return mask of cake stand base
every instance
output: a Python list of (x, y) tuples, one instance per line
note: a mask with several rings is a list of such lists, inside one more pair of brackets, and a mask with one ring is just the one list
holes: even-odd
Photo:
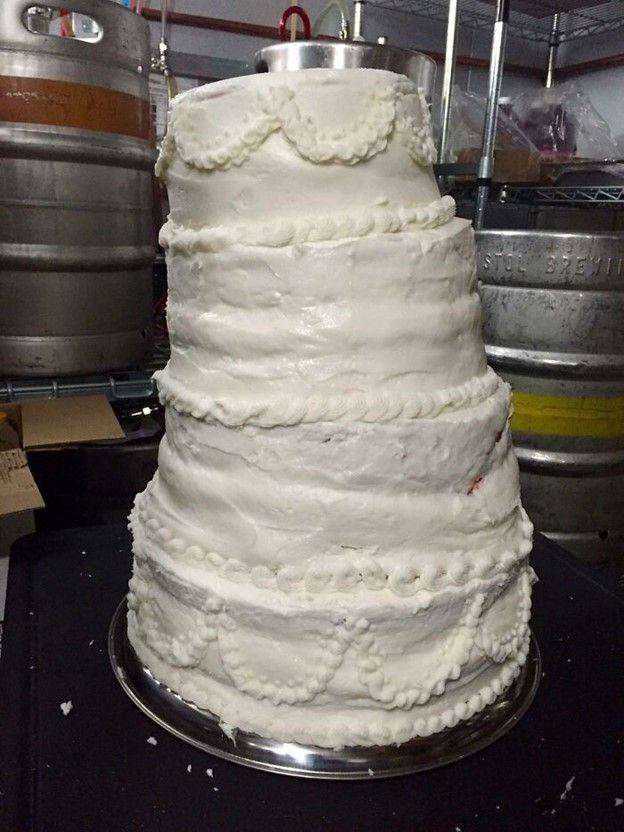
[(481, 713), (455, 727), (425, 738), (416, 738), (398, 746), (349, 747), (335, 750), (278, 741), (239, 731), (234, 735), (235, 742), (220, 729), (218, 717), (191, 704), (157, 681), (140, 662), (127, 638), (126, 621), (127, 606), (125, 598), (117, 608), (110, 625), (108, 641), (109, 656), (114, 673), (125, 692), (138, 707), (161, 727), (182, 740), (213, 755), (246, 766), (274, 773), (301, 777), (346, 780), (385, 778), (413, 773), (434, 768), (457, 761), (486, 747), (510, 730), (525, 713), (535, 696), (541, 675), (541, 660), (536, 640), (532, 635), (529, 656), (518, 677), (498, 699)]

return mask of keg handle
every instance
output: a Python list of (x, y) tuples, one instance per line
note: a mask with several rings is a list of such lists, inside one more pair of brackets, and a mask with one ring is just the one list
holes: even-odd
[(290, 5), (283, 13), (279, 22), (279, 34), (280, 40), (284, 41), (288, 39), (288, 35), (286, 25), (291, 16), (294, 15), (298, 16), (301, 20), (303, 24), (304, 34), (304, 38), (309, 40), (311, 37), (311, 25), (309, 16), (301, 7), (294, 5)]
[[(126, 15), (133, 14), (128, 10), (114, 2), (104, 2), (96, 3), (92, 0), (45, 0), (45, 2), (36, 2), (36, 0), (0, 0), (3, 3), (11, 3), (15, 14), (13, 31), (8, 33), (10, 39), (22, 40), (28, 38), (28, 43), (34, 38), (40, 39), (44, 38), (49, 42), (61, 37), (66, 47), (79, 49), (88, 48), (98, 49), (104, 42), (108, 42), (110, 33), (117, 33), (123, 25)], [(40, 32), (29, 29), (27, 23), (28, 9), (41, 8), (47, 10), (81, 14), (95, 22), (98, 28), (97, 39), (90, 40), (73, 37), (63, 37), (59, 34), (52, 34), (48, 32)], [(70, 44), (83, 44), (84, 46), (70, 46)]]

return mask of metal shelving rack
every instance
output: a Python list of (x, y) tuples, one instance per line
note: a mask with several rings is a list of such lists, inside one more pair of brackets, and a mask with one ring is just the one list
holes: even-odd
[[(619, 0), (562, 12), (561, 3), (553, 4), (547, 0), (539, 3), (540, 10), (550, 10), (545, 16), (536, 17), (524, 12), (510, 9), (508, 27), (509, 35), (538, 42), (550, 43), (552, 27), (552, 16), (559, 13), (559, 42), (575, 40), (582, 37), (599, 34), (624, 28), (624, 7)], [(449, 5), (445, 0), (368, 0), (372, 5), (431, 19), (435, 19), (446, 23), (448, 17)], [(495, 9), (493, 4), (476, 0), (462, 0), (459, 12), (459, 24), (463, 26), (490, 32), (495, 19)]]
[[(507, 0), (498, 0), (494, 3), (481, 0), (370, 0), (371, 5), (447, 22), (446, 51), (442, 95), (442, 126), (438, 172), (442, 177), (470, 173), (476, 174), (475, 228), (481, 228), (492, 185), (496, 128), (506, 40), (508, 35), (548, 45), (546, 76), (546, 86), (552, 86), (558, 46), (562, 43), (585, 37), (624, 29), (624, 4), (619, 0), (595, 3), (581, 8), (565, 9), (565, 0), (518, 0), (516, 8)], [(493, 30), (485, 123), (480, 161), (474, 167), (446, 162), (446, 157), (458, 31), (460, 26), (481, 30)], [(624, 206), (624, 186), (516, 186), (508, 185), (497, 189), (497, 201), (511, 203)], [(532, 5), (534, 14), (529, 14)]]
[(513, 186), (506, 185), (501, 187), (497, 201), (501, 203), (530, 203), (568, 205), (583, 205), (618, 206), (624, 209), (624, 186), (535, 186), (527, 187), (520, 185)]

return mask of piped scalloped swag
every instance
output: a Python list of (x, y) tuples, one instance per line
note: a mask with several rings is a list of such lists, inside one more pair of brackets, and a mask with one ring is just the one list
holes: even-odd
[[(301, 157), (311, 162), (351, 165), (373, 157), (386, 149), (389, 136), (394, 132), (399, 135), (409, 155), (415, 163), (426, 167), (435, 161), (436, 153), (432, 135), (430, 114), (422, 91), (406, 78), (397, 75), (393, 80), (383, 79), (373, 84), (370, 94), (362, 100), (360, 114), (352, 124), (330, 131), (320, 130), (312, 115), (302, 113), (295, 99), (295, 91), (285, 82), (274, 85), (256, 95), (255, 105), (242, 117), (240, 128), (236, 133), (215, 134), (211, 140), (197, 130), (192, 107), (184, 98), (173, 104), (167, 132), (156, 167), (156, 174), (163, 179), (176, 151), (187, 166), (202, 171), (223, 170), (244, 164), (272, 133), (280, 131)], [(404, 100), (409, 96), (419, 100), (418, 116), (408, 115)]]

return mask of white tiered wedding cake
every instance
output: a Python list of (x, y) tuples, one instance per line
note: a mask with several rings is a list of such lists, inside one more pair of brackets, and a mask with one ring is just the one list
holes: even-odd
[(468, 222), (453, 218), (453, 200), (439, 196), (431, 166), (434, 155), (427, 105), (408, 79), (383, 70), (317, 70), (249, 76), (212, 84), (176, 98), (157, 170), (168, 186), (172, 211), (160, 237), (168, 252), (171, 359), (157, 380), (168, 418), (156, 476), (137, 500), (131, 516), (135, 561), (130, 585), (128, 631), (135, 652), (158, 680), (229, 725), (277, 739), (333, 747), (398, 743), (451, 727), (487, 707), (516, 677), (528, 654), (532, 572), (528, 564), (532, 527), (520, 505), (517, 466), (509, 438), (510, 389), (488, 368), (481, 339), (472, 232)]

